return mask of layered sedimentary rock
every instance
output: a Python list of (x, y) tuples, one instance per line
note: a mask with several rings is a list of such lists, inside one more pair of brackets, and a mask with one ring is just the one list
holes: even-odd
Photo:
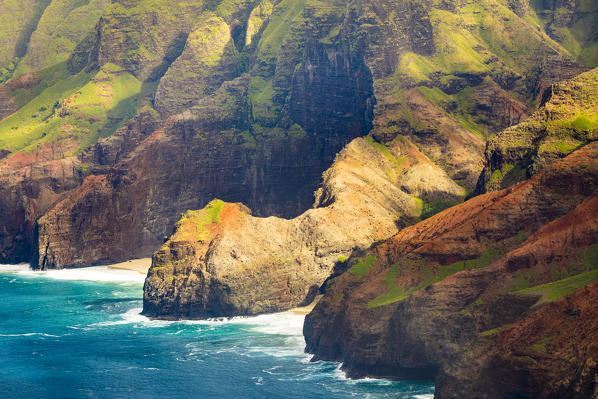
[[(597, 287), (581, 288), (597, 282), (596, 243), (598, 239), (597, 199), (598, 177), (598, 143), (591, 143), (539, 172), (527, 181), (506, 189), (476, 197), (402, 231), (386, 242), (350, 261), (348, 271), (326, 284), (326, 294), (307, 318), (304, 329), (308, 351), (316, 354), (315, 358), (340, 361), (350, 376), (379, 376), (399, 378), (436, 378), (436, 397), (589, 397), (595, 393), (596, 367), (592, 364), (596, 354), (594, 323), (583, 318), (595, 311), (583, 297), (593, 295)], [(591, 327), (580, 346), (558, 343), (571, 339), (577, 340), (585, 327)], [(559, 322), (570, 327), (558, 329)], [(572, 297), (565, 297), (579, 289)]]
[(475, 192), (480, 193), (505, 188), (529, 178), (535, 173), (556, 160), (564, 157), (576, 149), (590, 142), (598, 139), (598, 69), (593, 69), (571, 80), (556, 84), (546, 93), (544, 105), (526, 121), (503, 131), (488, 140), (485, 153), (486, 163)]
[(368, 138), (354, 140), (339, 155), (334, 164), (324, 175), (324, 183), (316, 194), (316, 207), (291, 220), (253, 217), (244, 205), (213, 201), (202, 211), (188, 211), (177, 224), (175, 232), (156, 253), (144, 289), (144, 313), (154, 317), (177, 318), (199, 318), (253, 314), (285, 310), (311, 301), (324, 281), (352, 252), (362, 250), (392, 235), (409, 221), (422, 214), (421, 200), (415, 194), (429, 201), (440, 200), (458, 202), (464, 194), (464, 189), (455, 184), (444, 171), (437, 167), (404, 138), (396, 140), (390, 149)]

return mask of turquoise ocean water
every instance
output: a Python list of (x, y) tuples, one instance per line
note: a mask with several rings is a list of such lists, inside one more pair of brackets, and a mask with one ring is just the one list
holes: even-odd
[(293, 398), (382, 398), (427, 399), (433, 396), (433, 384), (372, 380), (347, 380), (335, 363), (321, 362), (311, 363), (305, 353), (302, 332), (303, 317), (288, 313), (222, 320), (183, 322), (153, 321), (141, 316), (143, 276), (135, 272), (112, 270), (105, 267), (40, 273), (31, 271), (25, 266), (0, 266), (0, 398)]

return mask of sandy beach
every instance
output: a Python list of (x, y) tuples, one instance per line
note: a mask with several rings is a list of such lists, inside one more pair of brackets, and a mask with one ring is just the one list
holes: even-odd
[(111, 265), (107, 266), (111, 269), (127, 270), (131, 271), (135, 271), (141, 274), (146, 275), (151, 265), (152, 259), (150, 258), (139, 259), (129, 260), (129, 261)]
[(322, 295), (318, 295), (311, 304), (307, 305), (308, 306), (294, 308), (289, 311), (297, 315), (306, 315), (310, 313), (314, 308), (319, 301), (321, 299)]

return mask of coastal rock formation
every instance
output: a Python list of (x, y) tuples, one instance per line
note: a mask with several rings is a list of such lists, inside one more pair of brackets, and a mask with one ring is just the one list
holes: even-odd
[(0, 234), (0, 262), (8, 262), (14, 259), (27, 259), (33, 250), (32, 245), (34, 241), (34, 221), (51, 209), (57, 201), (61, 200), (69, 191), (78, 186), (80, 179), (77, 169), (78, 162), (72, 158), (51, 161), (39, 162), (32, 165), (4, 170), (0, 174), (0, 218), (3, 222)]
[(334, 164), (324, 175), (324, 183), (316, 194), (316, 207), (291, 220), (273, 217), (265, 218), (252, 217), (250, 211), (243, 205), (212, 201), (204, 210), (187, 212), (177, 224), (175, 232), (155, 254), (144, 288), (144, 314), (164, 318), (200, 318), (254, 314), (286, 310), (312, 301), (319, 287), (352, 252), (365, 249), (397, 232), (407, 221), (420, 216), (422, 200), (406, 193), (406, 189), (423, 197), (427, 201), (440, 200), (458, 202), (464, 194), (463, 190), (405, 139), (396, 140), (394, 146), (388, 148), (368, 138), (351, 142), (339, 155)]
[(503, 131), (488, 140), (485, 156), (487, 162), (478, 182), (477, 193), (502, 189), (527, 179), (547, 165), (569, 154), (576, 149), (591, 141), (598, 140), (598, 69), (593, 69), (573, 79), (553, 85), (545, 95), (546, 101), (540, 109), (524, 122)]
[[(581, 346), (558, 343), (579, 335), (583, 328), (594, 323), (581, 318), (595, 311), (585, 302), (585, 295), (595, 295), (596, 286), (581, 288), (598, 281), (596, 256), (598, 233), (598, 143), (594, 142), (551, 164), (527, 181), (504, 190), (481, 195), (403, 230), (392, 238), (350, 261), (348, 271), (326, 284), (326, 293), (306, 320), (304, 328), (308, 351), (315, 354), (315, 359), (340, 361), (350, 376), (377, 376), (397, 378), (436, 378), (436, 397), (445, 398), (470, 397), (499, 398), (526, 395), (534, 397), (589, 397), (595, 393), (595, 330), (587, 330)], [(568, 330), (557, 328), (558, 322), (571, 326)]]

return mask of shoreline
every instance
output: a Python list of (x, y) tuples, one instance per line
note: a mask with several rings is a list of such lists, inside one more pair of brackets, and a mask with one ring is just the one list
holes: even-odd
[(151, 266), (152, 260), (151, 258), (141, 258), (115, 264), (107, 265), (108, 269), (121, 270), (134, 271), (140, 274), (147, 275), (148, 271)]

